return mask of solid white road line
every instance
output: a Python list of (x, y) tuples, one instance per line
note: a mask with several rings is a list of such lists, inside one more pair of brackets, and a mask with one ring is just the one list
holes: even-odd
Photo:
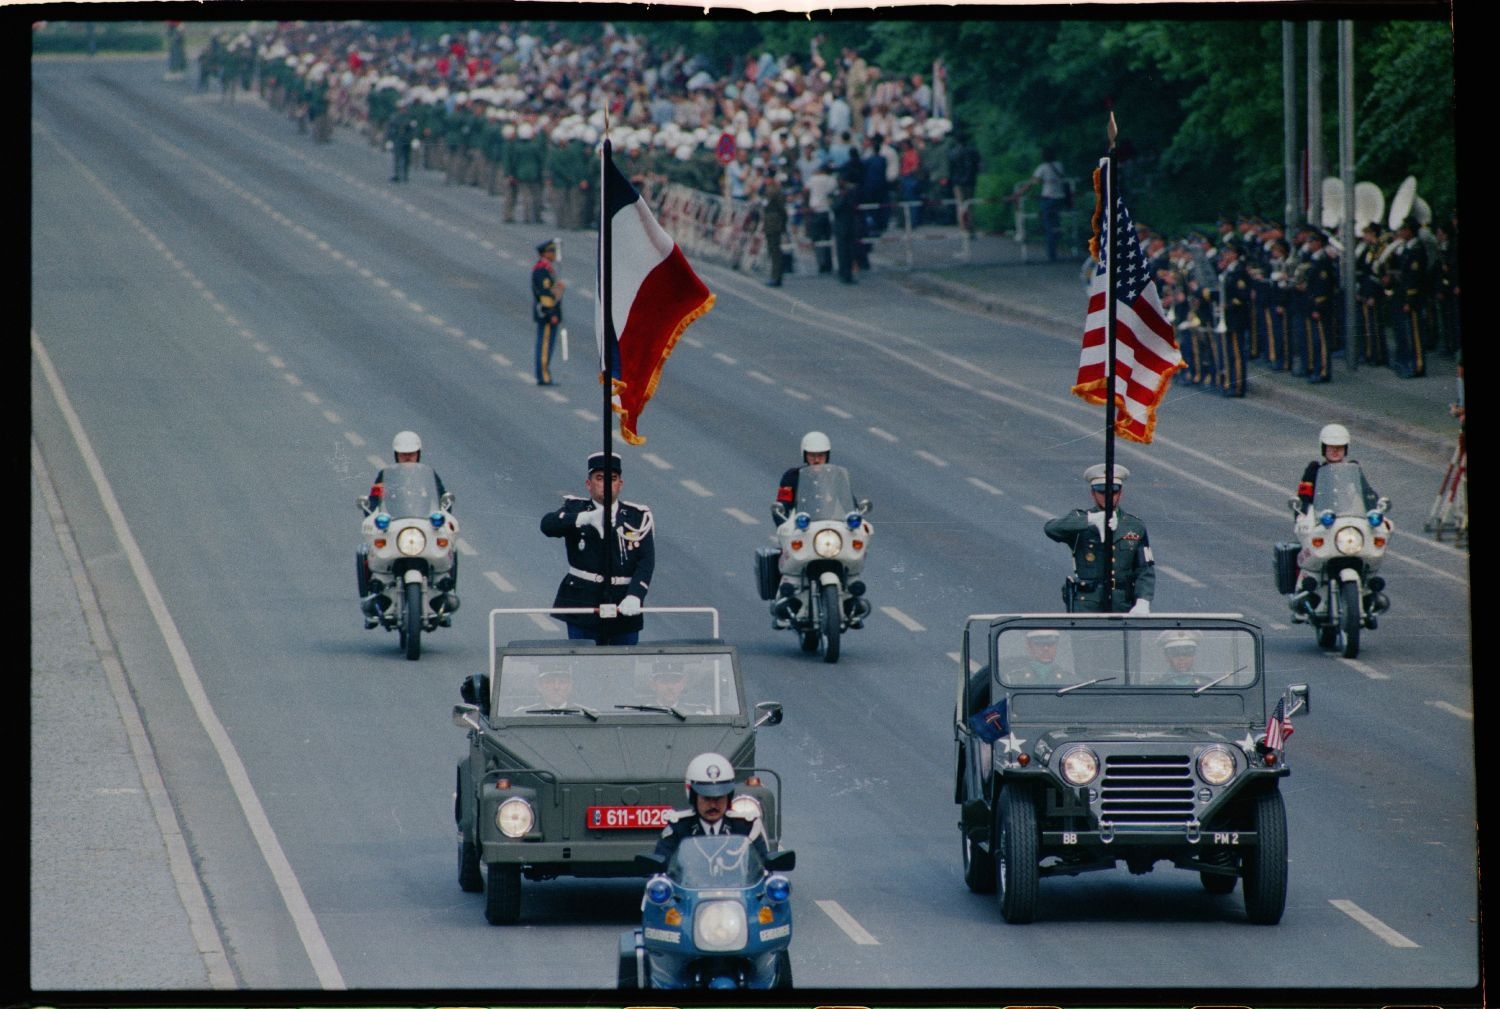
[(878, 945), (879, 941), (865, 929), (846, 911), (834, 900), (816, 900), (816, 904), (826, 915), (858, 945)]
[(1418, 944), (1393, 929), (1351, 901), (1342, 899), (1330, 899), (1331, 904), (1376, 935), (1392, 947), (1401, 948), (1421, 948)]
[(323, 989), (343, 989), (347, 987), (287, 856), (283, 850), (228, 733), (214, 711), (196, 669), (166, 604), (78, 417), (38, 336), (31, 332), (33, 354), (43, 372), (94, 483), (107, 516), (166, 645), (183, 688), (219, 758), (234, 793)]
[(927, 630), (924, 626), (895, 607), (887, 606), (882, 606), (881, 611), (911, 632), (921, 632)]

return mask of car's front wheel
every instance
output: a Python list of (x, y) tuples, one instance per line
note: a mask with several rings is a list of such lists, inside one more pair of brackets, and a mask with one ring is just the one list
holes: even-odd
[(513, 924), (519, 920), (521, 895), (520, 866), (498, 863), (490, 863), (485, 874), (485, 918), (490, 925)]
[(1287, 884), (1287, 839), (1285, 809), (1279, 790), (1271, 789), (1256, 795), (1253, 808), (1253, 828), (1257, 836), (1257, 845), (1247, 853), (1244, 862), (1243, 885), (1247, 916), (1253, 924), (1277, 924), (1284, 913)]
[(1038, 898), (1038, 832), (1034, 791), (1029, 785), (1007, 785), (1002, 788), (997, 806), (994, 849), (995, 855), (997, 896), (1002, 916), (1008, 923), (1017, 924), (1029, 923), (1034, 920)]

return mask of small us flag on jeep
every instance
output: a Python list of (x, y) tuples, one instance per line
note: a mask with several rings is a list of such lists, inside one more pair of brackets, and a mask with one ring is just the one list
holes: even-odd
[(1294, 729), (1285, 711), (1286, 700), (1284, 696), (1280, 698), (1268, 721), (1265, 736), (1265, 746), (1269, 749), (1280, 750), (1284, 748), (1285, 740), (1293, 734)]

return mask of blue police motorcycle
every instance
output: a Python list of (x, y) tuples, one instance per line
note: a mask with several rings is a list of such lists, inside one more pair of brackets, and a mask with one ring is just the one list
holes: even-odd
[(792, 976), (788, 950), (792, 929), (789, 881), (782, 873), (795, 867), (795, 852), (784, 850), (764, 859), (748, 837), (736, 835), (686, 837), (664, 866), (658, 855), (636, 856), (658, 870), (647, 882), (642, 903), (642, 926), (621, 936), (618, 955), (618, 987), (622, 989), (754, 989), (791, 988)]

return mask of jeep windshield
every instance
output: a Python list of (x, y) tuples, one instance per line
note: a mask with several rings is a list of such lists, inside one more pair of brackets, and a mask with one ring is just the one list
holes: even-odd
[(617, 716), (685, 721), (705, 717), (741, 714), (731, 652), (629, 654), (625, 651), (589, 651), (555, 654), (529, 652), (500, 654), (492, 691), (492, 714), (497, 717), (579, 715), (590, 717)]
[(749, 837), (741, 835), (685, 837), (673, 855), (667, 870), (669, 877), (683, 886), (701, 889), (720, 888), (744, 888), (754, 884), (765, 874), (763, 861)]
[(426, 518), (441, 508), (434, 471), (423, 463), (401, 463), (384, 467), (382, 475), (382, 493), (379, 508), (394, 518)]
[(1056, 687), (1071, 694), (1123, 688), (1191, 688), (1208, 691), (1254, 685), (1257, 673), (1256, 638), (1248, 630), (1233, 628), (1123, 628), (1108, 622), (1093, 626), (1060, 628), (1006, 627), (996, 637), (996, 656), (1000, 682), (1009, 687)]

